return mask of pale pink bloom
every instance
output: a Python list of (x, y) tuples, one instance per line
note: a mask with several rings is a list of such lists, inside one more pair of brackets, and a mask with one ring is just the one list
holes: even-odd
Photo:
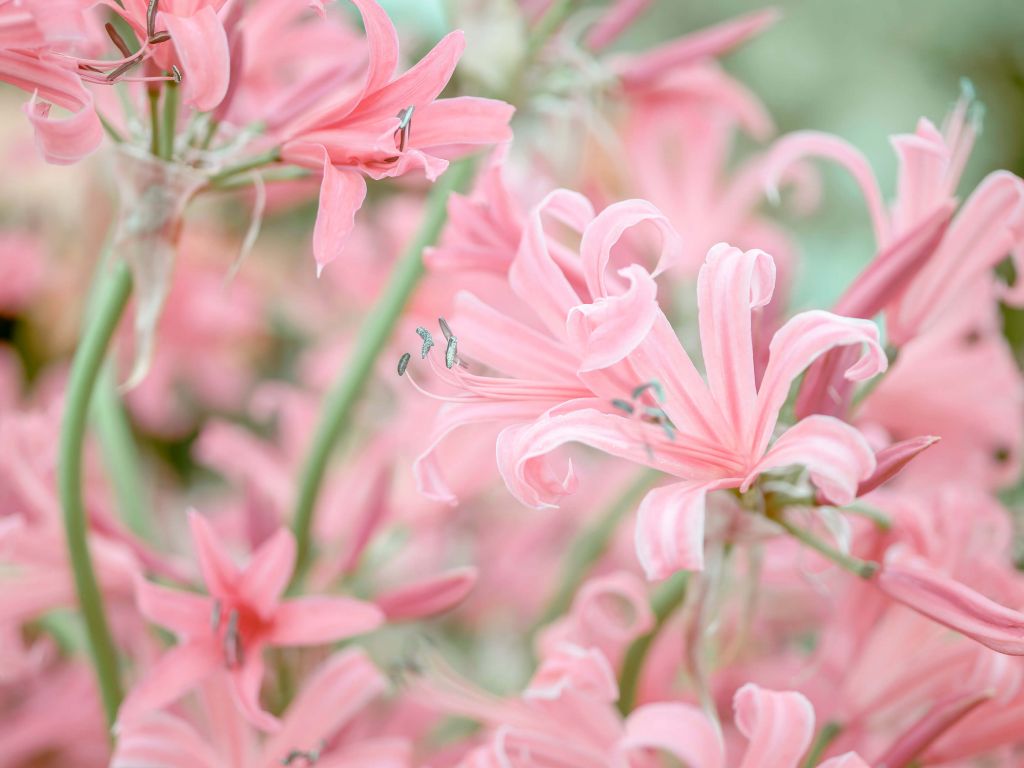
[(261, 742), (231, 702), (230, 694), (215, 682), (208, 683), (203, 689), (204, 717), (201, 725), (165, 712), (149, 712), (123, 719), (119, 730), (117, 747), (111, 763), (112, 768), (136, 768), (144, 764), (148, 768), (271, 768), (289, 763), (314, 763), (320, 768), (407, 768), (410, 764), (409, 746), (398, 738), (361, 738), (357, 735), (337, 735), (358, 719), (361, 711), (387, 690), (387, 681), (360, 650), (349, 650), (333, 655), (310, 675), (282, 718), (280, 730)]
[(164, 655), (131, 692), (122, 707), (121, 718), (129, 719), (147, 710), (158, 709), (175, 700), (220, 669), (227, 671), (235, 703), (250, 722), (265, 730), (276, 729), (278, 721), (260, 707), (259, 693), (264, 673), (263, 648), (270, 646), (320, 645), (376, 629), (384, 618), (375, 606), (347, 597), (303, 597), (285, 600), (280, 599), (293, 571), (296, 544), (288, 529), (281, 529), (258, 549), (243, 569), (233, 563), (207, 521), (195, 512), (188, 518), (203, 578), (209, 592), (207, 596), (166, 588), (140, 579), (135, 583), (139, 610), (146, 618), (177, 633), (182, 642)]
[[(827, 157), (845, 167), (853, 176), (864, 194), (872, 221), (877, 246), (881, 251), (955, 201), (954, 195), (977, 132), (969, 95), (962, 97), (949, 115), (941, 132), (929, 121), (922, 117), (914, 134), (894, 136), (892, 142), (899, 159), (896, 197), (888, 211), (870, 166), (858, 151), (836, 137), (805, 131), (782, 138), (774, 148), (766, 175), (770, 187), (784, 168), (808, 155)], [(1010, 253), (1021, 267), (1019, 243), (1024, 233), (1024, 182), (1010, 172), (997, 171), (988, 175), (962, 206), (930, 258), (907, 287), (886, 306), (887, 331), (891, 341), (899, 347), (944, 316), (945, 312), (960, 301), (961, 293), (978, 282), (989, 284), (994, 280), (990, 270)], [(1022, 291), (1014, 290), (1007, 294), (1011, 299)]]
[[(721, 243), (710, 251), (698, 281), (700, 333), (708, 382), (704, 382), (648, 290), (640, 288), (658, 313), (649, 331), (639, 339), (614, 330), (621, 321), (599, 304), (579, 308), (568, 318), (582, 349), (594, 348), (603, 333), (600, 358), (580, 366), (581, 374), (613, 365), (620, 378), (639, 385), (632, 414), (626, 414), (612, 402), (593, 399), (554, 408), (533, 423), (502, 432), (497, 448), (500, 469), (512, 494), (531, 507), (551, 506), (575, 486), (572, 469), (556, 470), (546, 455), (568, 442), (580, 442), (683, 479), (651, 491), (640, 505), (636, 534), (637, 553), (649, 578), (664, 578), (678, 569), (702, 569), (705, 498), (709, 491), (728, 488), (748, 489), (761, 473), (794, 465), (805, 466), (815, 486), (842, 505), (854, 499), (858, 484), (875, 470), (875, 457), (861, 433), (836, 418), (817, 416), (802, 420), (774, 440), (779, 414), (793, 380), (814, 360), (834, 347), (863, 344), (866, 352), (845, 374), (860, 381), (886, 369), (886, 358), (878, 343), (878, 329), (870, 322), (813, 310), (793, 317), (772, 337), (768, 362), (760, 382), (755, 379), (751, 324), (752, 312), (770, 302), (775, 276), (772, 258), (760, 251), (744, 252)], [(642, 270), (637, 283), (651, 282)], [(542, 287), (534, 284), (535, 297)]]
[(498, 101), (469, 97), (437, 99), (449, 80), (465, 45), (461, 32), (452, 32), (406, 74), (394, 77), (398, 58), (397, 34), (388, 17), (374, 0), (356, 0), (366, 31), (369, 58), (362, 87), (326, 105), (314, 108), (280, 130), (285, 139), (281, 154), (285, 161), (323, 172), (320, 205), (314, 236), (314, 253), (319, 269), (340, 255), (366, 193), (364, 174), (376, 179), (399, 176), (420, 169), (431, 181), (447, 168), (449, 158), (464, 154), (474, 146), (510, 140), (508, 125), (513, 107)]

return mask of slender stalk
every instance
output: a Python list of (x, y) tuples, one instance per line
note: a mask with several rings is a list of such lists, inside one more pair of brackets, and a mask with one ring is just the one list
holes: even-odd
[(531, 634), (567, 612), (577, 591), (594, 565), (607, 550), (610, 542), (623, 518), (631, 511), (650, 488), (657, 476), (654, 472), (644, 472), (618, 497), (600, 517), (573, 542), (566, 558), (559, 586), (535, 625)]
[(161, 151), (160, 128), (160, 116), (159, 112), (160, 90), (155, 87), (147, 87), (147, 95), (151, 130), (150, 143), (150, 152), (155, 156), (159, 156)]
[(685, 600), (689, 574), (684, 571), (672, 576), (658, 587), (652, 598), (652, 609), (655, 616), (655, 626), (646, 634), (636, 639), (629, 647), (624, 658), (620, 675), (618, 708), (624, 716), (629, 714), (634, 708), (641, 675), (649, 650), (668, 619)]
[(113, 724), (123, 695), (116, 651), (106, 618), (102, 597), (92, 564), (87, 541), (87, 523), (82, 494), (82, 452), (87, 416), (94, 387), (110, 341), (131, 294), (132, 276), (126, 264), (118, 263), (114, 267), (93, 308), (73, 360), (68, 382), (60, 437), (57, 477), (69, 557), (81, 611), (108, 724)]
[(772, 515), (771, 519), (779, 525), (791, 535), (805, 545), (816, 551), (830, 561), (862, 578), (869, 579), (878, 571), (879, 566), (876, 562), (865, 561), (844, 553), (822, 541), (809, 532), (794, 525), (785, 519), (782, 514)]
[(832, 742), (838, 737), (842, 730), (842, 725), (834, 721), (829, 721), (824, 724), (821, 729), (807, 754), (803, 763), (803, 768), (816, 768), (821, 759)]
[(171, 82), (166, 84), (164, 91), (164, 105), (161, 128), (158, 145), (159, 157), (169, 162), (173, 157), (174, 151), (174, 145), (177, 129), (178, 110), (180, 97), (180, 87), (175, 83)]
[(212, 175), (209, 180), (210, 186), (219, 186), (235, 175), (259, 168), (280, 161), (280, 148), (274, 148), (263, 153), (254, 156), (237, 165), (226, 168), (217, 173)]
[(437, 240), (446, 218), (448, 198), (451, 192), (465, 188), (472, 177), (474, 168), (471, 160), (465, 159), (453, 165), (434, 186), (427, 198), (425, 216), (418, 233), (394, 268), (389, 282), (365, 321), (357, 339), (356, 346), (344, 369), (344, 373), (327, 396), (312, 443), (301, 470), (293, 524), (297, 545), (296, 567), (292, 582), (293, 587), (301, 581), (309, 564), (311, 549), (310, 537), (315, 507), (331, 451), (348, 422), (373, 371), (377, 359), (389, 338), (410, 297), (423, 275), (422, 251)]
[(152, 529), (146, 507), (146, 498), (137, 458), (138, 452), (133, 440), (129, 418), (117, 393), (113, 369), (109, 365), (101, 372), (93, 398), (91, 416), (105, 459), (107, 474), (116, 495), (122, 519), (133, 533), (145, 540), (151, 540)]

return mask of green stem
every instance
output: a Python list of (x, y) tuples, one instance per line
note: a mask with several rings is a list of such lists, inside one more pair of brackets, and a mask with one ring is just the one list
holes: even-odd
[(620, 675), (618, 709), (625, 717), (633, 710), (639, 686), (642, 669), (651, 646), (668, 619), (685, 600), (689, 574), (685, 572), (675, 574), (657, 588), (652, 598), (652, 609), (655, 616), (655, 626), (646, 634), (635, 640), (628, 649), (624, 658)]
[(475, 167), (470, 159), (463, 159), (451, 167), (434, 186), (427, 199), (424, 220), (416, 236), (395, 266), (389, 282), (360, 329), (353, 353), (343, 369), (344, 373), (327, 396), (309, 451), (301, 469), (293, 525), (297, 546), (296, 564), (292, 582), (293, 587), (301, 581), (309, 564), (311, 549), (310, 535), (316, 503), (331, 452), (347, 424), (374, 369), (378, 356), (384, 348), (409, 299), (424, 273), (422, 251), (436, 241), (446, 220), (448, 195), (469, 185)]
[(824, 724), (807, 754), (803, 763), (803, 768), (816, 768), (830, 745), (838, 736), (842, 730), (842, 725), (834, 721), (829, 721)]
[(792, 524), (780, 514), (770, 516), (771, 519), (804, 545), (809, 547), (837, 565), (862, 578), (869, 579), (878, 571), (879, 566), (876, 562), (865, 561), (839, 551), (816, 537), (809, 532)]
[(655, 481), (657, 474), (652, 472), (644, 472), (616, 499), (603, 515), (573, 542), (566, 558), (559, 587), (547, 605), (531, 634), (567, 612), (577, 591), (594, 565), (607, 551), (609, 544), (624, 516), (632, 510)]
[(121, 515), (130, 530), (143, 540), (152, 540), (152, 529), (147, 511), (146, 499), (137, 458), (138, 452), (132, 436), (130, 421), (117, 393), (113, 368), (108, 364), (101, 373), (92, 402), (92, 418), (100, 444), (104, 454), (107, 473), (116, 494)]
[[(311, 177), (310, 170), (298, 167), (286, 166), (269, 168), (261, 173), (262, 181), (267, 182), (289, 181)], [(253, 186), (256, 180), (250, 175), (236, 175), (221, 181), (209, 184), (211, 189), (219, 191), (235, 190)]]
[(180, 95), (180, 87), (175, 83), (171, 82), (166, 84), (165, 90), (163, 117), (158, 146), (160, 158), (169, 162), (173, 157), (177, 126), (178, 110)]
[(152, 155), (159, 156), (161, 151), (159, 106), (160, 92), (158, 88), (151, 87), (147, 89), (147, 94), (151, 129), (150, 146), (150, 151)]
[(90, 315), (72, 363), (66, 393), (58, 456), (58, 485), (70, 562), (108, 725), (113, 725), (123, 695), (119, 672), (117, 654), (105, 615), (102, 594), (98, 586), (87, 543), (88, 528), (82, 495), (82, 451), (88, 410), (95, 383), (104, 360), (107, 348), (131, 294), (132, 276), (126, 264), (118, 263), (113, 270)]
[(274, 148), (263, 153), (256, 155), (237, 165), (226, 168), (211, 176), (208, 182), (210, 186), (218, 186), (224, 183), (228, 179), (236, 175), (280, 161), (280, 148)]

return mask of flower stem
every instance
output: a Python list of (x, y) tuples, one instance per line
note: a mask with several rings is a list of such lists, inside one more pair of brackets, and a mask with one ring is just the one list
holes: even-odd
[(166, 161), (170, 161), (174, 153), (174, 145), (177, 128), (178, 108), (180, 87), (174, 82), (165, 84), (164, 93), (164, 105), (161, 128), (158, 145), (159, 157)]
[(602, 557), (624, 516), (634, 508), (656, 479), (656, 473), (644, 472), (616, 499), (600, 517), (573, 542), (566, 558), (560, 584), (534, 627), (534, 632), (567, 612), (578, 589), (596, 562)]
[(160, 134), (160, 120), (159, 113), (160, 89), (150, 86), (147, 90), (147, 95), (149, 110), (151, 132), (150, 143), (150, 151), (152, 155), (159, 156), (161, 147)]
[(864, 579), (871, 579), (879, 569), (879, 565), (875, 562), (865, 561), (844, 553), (822, 541), (809, 532), (792, 524), (781, 514), (770, 515), (770, 518), (792, 536), (837, 565)]
[(131, 294), (132, 278), (127, 265), (122, 262), (115, 265), (91, 312), (73, 360), (66, 392), (58, 456), (57, 477), (70, 563), (107, 722), (113, 725), (123, 694), (120, 679), (117, 655), (104, 610), (102, 594), (97, 583), (87, 542), (87, 523), (82, 494), (82, 451), (87, 417), (92, 393), (110, 341)]
[(685, 600), (689, 577), (689, 573), (681, 572), (675, 574), (657, 588), (652, 598), (652, 609), (655, 616), (655, 626), (646, 634), (636, 639), (629, 647), (624, 658), (620, 675), (618, 709), (624, 716), (629, 714), (634, 708), (643, 666), (651, 646), (670, 616)]
[(803, 768), (815, 768), (821, 760), (828, 748), (839, 735), (842, 730), (842, 725), (834, 721), (829, 721), (824, 724), (821, 729), (806, 756), (803, 763)]
[(225, 181), (236, 175), (280, 161), (280, 148), (274, 148), (263, 153), (254, 156), (237, 165), (228, 167), (211, 176), (209, 180), (209, 185), (214, 187), (222, 185)]
[(377, 358), (385, 346), (409, 299), (424, 273), (422, 251), (436, 241), (446, 219), (449, 194), (467, 187), (474, 173), (473, 161), (464, 158), (451, 167), (434, 186), (427, 198), (425, 217), (417, 234), (395, 266), (388, 283), (360, 330), (354, 351), (342, 370), (343, 374), (328, 394), (309, 450), (300, 472), (293, 527), (297, 543), (296, 565), (292, 581), (293, 588), (301, 581), (309, 564), (311, 553), (310, 537), (316, 503), (331, 452), (348, 423), (364, 389), (373, 372)]

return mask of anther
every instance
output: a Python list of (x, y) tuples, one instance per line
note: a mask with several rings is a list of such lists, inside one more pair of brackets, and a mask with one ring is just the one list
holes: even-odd
[(421, 358), (426, 358), (429, 351), (434, 345), (434, 343), (431, 332), (423, 327), (417, 327), (416, 332), (423, 341), (421, 349)]
[(171, 67), (172, 76), (175, 82), (179, 85), (182, 81), (182, 74), (177, 66), (172, 64)]
[(397, 367), (397, 371), (399, 376), (403, 376), (408, 368), (409, 363), (411, 359), (411, 354), (407, 352), (402, 355), (399, 360)]
[(285, 766), (290, 766), (296, 761), (301, 760), (305, 761), (303, 765), (310, 766), (317, 764), (324, 745), (322, 742), (319, 746), (313, 749), (305, 750), (294, 749), (290, 751), (284, 759), (280, 763)]
[(400, 152), (404, 152), (406, 148), (411, 131), (411, 121), (414, 110), (414, 106), (409, 106), (402, 110), (397, 115), (399, 121), (399, 125), (395, 133), (395, 141)]
[(637, 399), (642, 396), (645, 391), (651, 390), (658, 402), (663, 402), (665, 398), (664, 391), (660, 383), (655, 379), (637, 386), (632, 392), (632, 398)]
[(220, 600), (215, 600), (212, 611), (210, 625), (212, 631), (216, 632), (220, 628), (222, 606)]
[(155, 36), (156, 17), (158, 10), (158, 0), (150, 0), (147, 10), (147, 39), (151, 39)]
[(111, 40), (121, 53), (123, 57), (129, 57), (133, 54), (127, 44), (117, 31), (111, 22), (107, 22), (104, 26), (106, 32)]
[(451, 335), (448, 339), (445, 355), (445, 363), (447, 368), (450, 369), (457, 363), (457, 338)]
[(239, 622), (239, 614), (237, 610), (232, 610), (228, 617), (227, 628), (223, 640), (223, 649), (226, 663), (229, 669), (239, 667), (243, 662), (243, 650), (238, 626)]
[(620, 398), (611, 399), (611, 405), (616, 408), (628, 414), (632, 414), (634, 411), (634, 406), (630, 402)]
[(439, 317), (438, 320), (439, 325), (446, 340), (449, 340), (453, 338), (453, 334), (450, 327), (444, 317)]

